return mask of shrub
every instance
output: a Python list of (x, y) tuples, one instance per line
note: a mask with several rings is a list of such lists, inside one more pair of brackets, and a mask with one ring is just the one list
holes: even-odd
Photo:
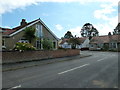
[(53, 44), (51, 40), (45, 39), (42, 41), (44, 51), (45, 50), (49, 50), (53, 49)]
[(107, 51), (109, 50), (109, 48), (108, 44), (104, 44), (102, 50)]
[(36, 50), (35, 46), (34, 48), (30, 43), (22, 43), (18, 42), (17, 44), (16, 42), (15, 50), (23, 51)]

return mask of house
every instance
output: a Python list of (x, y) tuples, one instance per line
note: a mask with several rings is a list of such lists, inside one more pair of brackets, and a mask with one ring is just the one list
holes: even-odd
[(119, 40), (120, 36), (120, 35), (107, 35), (103, 36), (100, 36), (92, 37), (91, 41), (90, 39), (90, 44), (89, 49), (92, 50), (116, 50), (120, 49), (120, 38)]
[(59, 47), (65, 48), (69, 48), (70, 50), (71, 46), (69, 43), (69, 39), (62, 39), (64, 40), (60, 40)]
[(79, 45), (81, 50), (88, 50), (89, 48), (89, 42), (90, 42), (88, 37), (83, 37), (79, 38), (79, 39), (81, 43), (80, 45)]
[[(72, 44), (69, 43), (69, 41), (70, 39), (63, 38), (65, 39), (61, 40), (60, 39), (59, 47), (66, 48), (72, 49), (70, 48), (72, 48)], [(77, 44), (76, 47), (76, 49), (81, 49), (81, 48), (86, 46), (86, 43), (83, 42), (86, 42), (86, 37), (80, 37), (82, 38), (77, 37), (77, 38), (81, 43), (82, 44)], [(87, 45), (88, 47), (88, 42)]]
[(1, 28), (2, 30), (2, 48), (7, 50), (11, 50), (16, 46), (14, 45), (18, 42), (28, 42), (28, 40), (27, 40), (23, 37), (25, 32), (24, 29), (25, 31), (26, 27), (34, 27), (35, 29), (35, 36), (39, 39), (36, 39), (33, 43), (32, 41), (32, 45), (38, 49), (43, 49), (43, 47), (41, 41), (42, 40), (45, 38), (46, 38), (52, 41), (54, 48), (55, 49), (57, 49), (58, 45), (58, 39), (54, 33), (47, 27), (43, 21), (39, 18), (40, 19), (33, 20), (35, 21), (28, 22), (27, 23), (25, 19), (21, 19), (23, 20), (21, 21), (19, 26), (16, 27), (11, 29), (7, 28)]

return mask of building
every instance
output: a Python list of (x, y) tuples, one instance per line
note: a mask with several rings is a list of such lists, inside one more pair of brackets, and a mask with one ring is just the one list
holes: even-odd
[[(118, 51), (119, 50), (120, 52), (120, 35), (106, 35), (102, 36), (96, 36), (91, 38), (93, 39), (88, 40), (90, 39), (86, 37), (82, 37), (78, 38), (80, 40), (81, 44), (77, 45), (76, 44), (76, 49), (87, 50), (103, 50)], [(69, 39), (63, 39), (59, 45), (60, 47), (65, 48), (72, 48), (71, 44), (68, 43)]]
[(25, 19), (21, 19), (23, 20), (21, 21), (19, 26), (16, 27), (11, 29), (5, 28), (1, 28), (2, 30), (2, 49), (11, 50), (14, 48), (16, 43), (19, 42), (27, 42), (29, 41), (24, 38), (24, 36), (23, 38), (24, 34), (25, 31), (24, 31), (26, 27), (34, 27), (35, 29), (35, 36), (39, 39), (36, 39), (33, 43), (32, 41), (32, 45), (38, 49), (43, 49), (43, 47), (41, 41), (42, 40), (45, 38), (46, 38), (52, 41), (54, 48), (55, 49), (57, 49), (58, 45), (58, 39), (54, 33), (47, 27), (43, 21), (39, 18), (40, 19), (37, 19), (33, 21), (27, 23)]
[(116, 50), (120, 49), (120, 35), (106, 35), (104, 36), (100, 36), (92, 37), (91, 41), (90, 39), (90, 44), (89, 49), (92, 50)]
[[(82, 38), (77, 37), (77, 38), (80, 42), (81, 43), (76, 45), (76, 49), (87, 48), (85, 47), (90, 46), (88, 44), (90, 43), (85, 41), (88, 41), (86, 37), (80, 37)], [(72, 49), (70, 48), (72, 48), (72, 44), (70, 43), (69, 42), (70, 39), (63, 38), (65, 39), (61, 40), (60, 39), (59, 47), (66, 48)]]
[(70, 49), (71, 48), (71, 44), (69, 44), (69, 39), (62, 39), (64, 40), (60, 40), (59, 47), (63, 48), (67, 48)]

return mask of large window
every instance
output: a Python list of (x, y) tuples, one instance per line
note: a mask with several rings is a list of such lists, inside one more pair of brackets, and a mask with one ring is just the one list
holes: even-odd
[(40, 38), (42, 37), (42, 25), (40, 24), (36, 24), (36, 34), (35, 35)]

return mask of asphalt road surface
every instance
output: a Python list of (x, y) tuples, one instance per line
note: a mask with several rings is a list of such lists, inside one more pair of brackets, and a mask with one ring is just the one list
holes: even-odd
[(11, 90), (15, 88), (118, 88), (118, 53), (116, 52), (106, 52), (90, 51), (82, 52), (83, 53), (90, 53), (94, 54), (90, 57), (88, 57), (77, 59), (72, 59), (74, 60), (60, 62), (38, 66), (31, 67), (17, 70), (4, 72), (2, 73), (3, 77), (3, 82), (2, 84), (3, 88), (9, 88), (9, 90)]

